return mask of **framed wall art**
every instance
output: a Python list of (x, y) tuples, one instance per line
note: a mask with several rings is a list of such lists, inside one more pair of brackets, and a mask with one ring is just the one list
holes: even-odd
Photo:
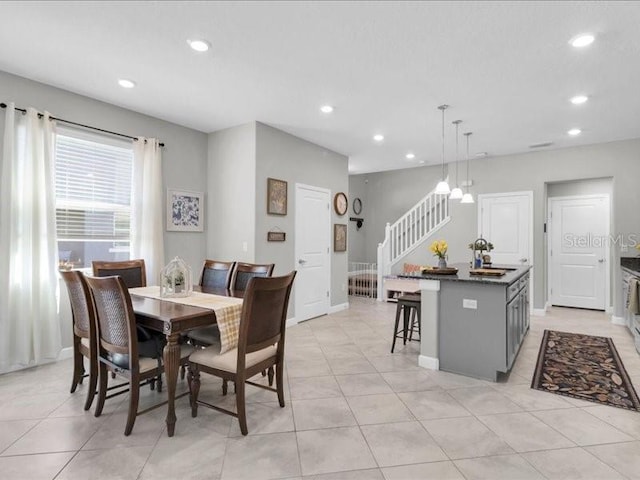
[(274, 215), (287, 215), (287, 181), (271, 178), (267, 178), (267, 213)]
[(284, 242), (286, 239), (286, 233), (281, 231), (271, 231), (267, 232), (267, 240), (270, 242)]
[(167, 194), (167, 231), (194, 232), (202, 232), (204, 229), (204, 192), (199, 192), (181, 191), (168, 189)]
[(347, 250), (347, 224), (334, 224), (334, 252), (343, 252)]

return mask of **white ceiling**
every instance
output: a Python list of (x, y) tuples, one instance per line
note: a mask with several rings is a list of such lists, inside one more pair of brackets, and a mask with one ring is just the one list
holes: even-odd
[[(631, 2), (233, 2), (0, 2), (0, 69), (209, 133), (256, 119), (350, 157), (350, 171), (358, 173), (417, 166), (419, 161), (439, 163), (441, 147), (439, 103), (451, 104), (447, 114), (447, 160), (454, 158), (453, 120), (462, 119), (461, 131), (473, 131), (472, 152), (484, 151), (498, 155), (529, 151), (528, 145), (552, 140), (557, 148), (639, 137), (640, 113), (640, 4)], [(567, 44), (570, 38), (582, 31), (596, 34), (596, 42), (580, 51)], [(203, 37), (213, 44), (209, 52), (201, 55), (188, 48), (187, 38)], [(590, 95), (589, 103), (579, 106), (570, 105), (568, 98), (579, 93)], [(134, 90), (124, 90), (116, 84), (116, 78), (134, 79), (138, 85)], [(318, 111), (323, 103), (335, 106), (334, 114), (324, 115)], [(583, 129), (581, 137), (569, 137), (565, 132), (574, 126)], [(380, 132), (387, 138), (380, 146), (373, 143), (372, 134)], [(408, 150), (416, 153), (414, 162), (404, 158)], [(11, 100), (11, 92), (2, 92), (1, 102)]]

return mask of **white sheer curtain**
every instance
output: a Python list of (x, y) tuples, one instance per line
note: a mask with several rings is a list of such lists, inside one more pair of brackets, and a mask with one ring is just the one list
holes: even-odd
[(161, 150), (157, 139), (140, 137), (134, 144), (133, 184), (132, 189), (131, 248), (131, 259), (142, 258), (145, 262), (148, 285), (158, 285), (160, 272), (164, 265), (163, 208), (162, 168)]
[(53, 141), (53, 125), (46, 111), (43, 118), (38, 118), (38, 112), (30, 107), (24, 115), (14, 110), (15, 105), (11, 102), (6, 109), (0, 184), (3, 199), (0, 203), (0, 373), (58, 358), (61, 348), (61, 332), (57, 309), (57, 250), (56, 246)]

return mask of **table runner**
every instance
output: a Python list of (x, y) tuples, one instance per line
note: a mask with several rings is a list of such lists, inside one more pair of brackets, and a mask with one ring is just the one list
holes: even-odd
[(221, 347), (220, 354), (237, 347), (239, 332), (239, 326), (242, 309), (243, 300), (239, 298), (222, 296), (198, 292), (193, 292), (189, 297), (160, 297), (160, 287), (156, 286), (142, 287), (128, 289), (130, 294), (145, 297), (213, 310), (215, 312), (217, 324), (220, 332)]

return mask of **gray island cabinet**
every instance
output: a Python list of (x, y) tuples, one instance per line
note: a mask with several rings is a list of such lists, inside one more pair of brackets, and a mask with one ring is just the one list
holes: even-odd
[(508, 372), (512, 367), (524, 338), (529, 328), (529, 266), (511, 266), (493, 267), (509, 269), (504, 276), (478, 276), (469, 274), (469, 265), (459, 264), (454, 266), (459, 270), (457, 275), (410, 274), (405, 276), (420, 279), (422, 294), (422, 331), (420, 365), (427, 367), (492, 381), (496, 381), (500, 372)]

